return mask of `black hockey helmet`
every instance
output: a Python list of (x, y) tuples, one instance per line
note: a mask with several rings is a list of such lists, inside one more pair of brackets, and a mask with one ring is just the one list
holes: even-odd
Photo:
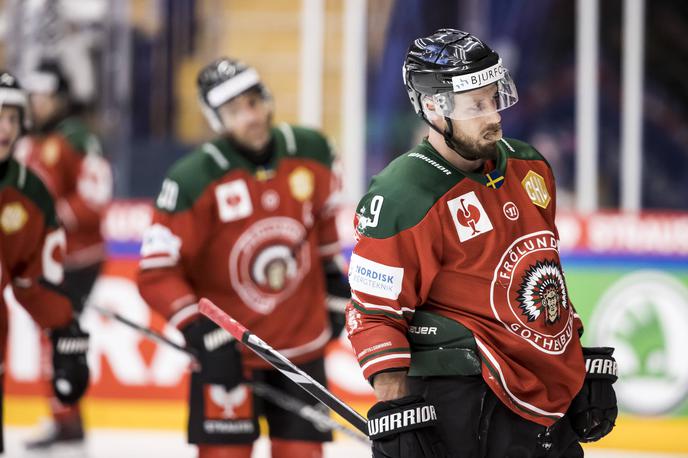
[[(453, 136), (453, 121), (458, 121), (486, 116), (514, 105), (519, 100), (515, 85), (498, 54), (476, 36), (458, 29), (439, 29), (430, 36), (415, 39), (409, 47), (402, 70), (405, 87), (416, 114), (432, 128), (443, 136), (446, 144), (465, 159), (474, 159), (463, 155)], [(443, 132), (432, 121), (440, 117), (444, 118), (446, 126)]]
[(19, 108), (20, 112), (22, 132), (24, 132), (30, 129), (32, 124), (32, 120), (26, 92), (23, 90), (15, 76), (8, 72), (0, 70), (0, 107), (5, 106), (15, 106)]
[(220, 133), (225, 129), (216, 111), (221, 105), (250, 90), (258, 90), (267, 101), (271, 100), (270, 94), (255, 69), (238, 60), (222, 57), (205, 66), (199, 73), (197, 80), (197, 86), (199, 94), (199, 99), (203, 113), (214, 131)]
[[(515, 85), (507, 69), (503, 66), (499, 55), (480, 39), (467, 32), (455, 29), (439, 29), (430, 36), (416, 39), (410, 45), (403, 66), (403, 81), (414, 110), (424, 121), (437, 130), (430, 118), (437, 116), (444, 117), (448, 125), (448, 132), (442, 132), (450, 147), (453, 147), (450, 141), (452, 125), (451, 120), (463, 120), (484, 116), (514, 105), (519, 100)], [(456, 102), (460, 95), (494, 84), (496, 89), (492, 103), (478, 107)], [(424, 103), (429, 100), (433, 102), (431, 111)]]

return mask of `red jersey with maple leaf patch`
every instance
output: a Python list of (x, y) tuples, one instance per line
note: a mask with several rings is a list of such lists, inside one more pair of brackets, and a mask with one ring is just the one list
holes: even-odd
[(487, 174), (462, 172), (451, 165), (426, 141), (395, 160), (373, 180), (369, 190), (358, 206), (355, 221), (358, 239), (350, 262), (349, 279), (353, 298), (347, 310), (347, 330), (365, 376), (369, 378), (380, 371), (410, 367), (412, 359), (408, 335), (410, 322), (416, 309), (432, 312), (452, 320), (472, 332), (481, 362), (483, 378), (504, 404), (526, 419), (548, 426), (563, 416), (573, 398), (581, 388), (585, 374), (579, 334), (582, 325), (571, 303), (560, 263), (555, 215), (555, 184), (549, 165), (533, 147), (516, 140), (503, 139), (496, 144), (499, 154), (493, 170)]
[[(273, 155), (269, 164), (258, 167), (236, 151), (230, 142), (222, 138), (205, 144), (175, 164), (164, 181), (157, 200), (151, 227), (145, 233), (142, 247), (138, 285), (143, 298), (175, 326), (182, 327), (198, 315), (197, 302), (202, 296), (208, 298), (275, 348), (297, 363), (311, 360), (322, 355), (330, 334), (326, 319), (324, 274), (321, 264), (323, 258), (335, 255), (340, 250), (335, 223), (335, 202), (337, 182), (331, 168), (333, 157), (326, 140), (313, 130), (283, 124), (271, 131)], [(249, 367), (261, 368), (270, 366), (248, 351), (243, 359)]]
[(110, 166), (103, 156), (99, 141), (82, 123), (74, 118), (68, 118), (57, 124), (55, 128), (46, 133), (31, 136), (20, 141), (15, 154), (18, 160), (24, 163), (41, 178), (53, 195), (58, 216), (67, 233), (67, 253), (65, 259), (65, 267), (69, 269), (87, 266), (103, 260), (105, 256), (105, 248), (100, 225), (103, 214), (112, 197), (112, 176)]
[[(63, 281), (62, 261), (65, 245), (65, 233), (57, 224), (52, 198), (42, 182), (31, 172), (11, 158), (0, 165), (0, 282), (1, 292), (8, 285), (12, 286), (16, 299), (42, 328), (53, 328), (67, 325), (72, 317), (72, 307), (67, 298), (42, 284), (39, 280), (58, 285)], [(0, 300), (0, 358), (4, 359), (7, 330), (7, 309), (3, 296)]]

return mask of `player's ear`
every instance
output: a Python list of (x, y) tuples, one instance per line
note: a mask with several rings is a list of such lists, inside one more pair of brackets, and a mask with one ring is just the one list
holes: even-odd
[(436, 103), (430, 96), (424, 95), (421, 100), (421, 107), (425, 116), (428, 121), (432, 123), (439, 128), (444, 129), (444, 119), (442, 115), (436, 110)]
[(421, 101), (422, 109), (426, 116), (429, 120), (435, 119), (439, 116), (435, 110), (435, 104), (434, 100), (430, 97), (423, 95)]

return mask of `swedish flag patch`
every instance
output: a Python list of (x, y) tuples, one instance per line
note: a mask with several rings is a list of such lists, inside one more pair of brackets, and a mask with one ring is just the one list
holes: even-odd
[(504, 183), (505, 179), (504, 175), (497, 168), (485, 174), (486, 180), (487, 178), (486, 186), (493, 189), (497, 189), (501, 187)]

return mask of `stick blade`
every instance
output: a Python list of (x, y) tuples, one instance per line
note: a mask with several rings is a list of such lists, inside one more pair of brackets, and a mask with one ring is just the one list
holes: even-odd
[(241, 342), (247, 330), (245, 327), (232, 318), (207, 298), (201, 298), (198, 305), (200, 313), (207, 317), (232, 335), (236, 339)]

